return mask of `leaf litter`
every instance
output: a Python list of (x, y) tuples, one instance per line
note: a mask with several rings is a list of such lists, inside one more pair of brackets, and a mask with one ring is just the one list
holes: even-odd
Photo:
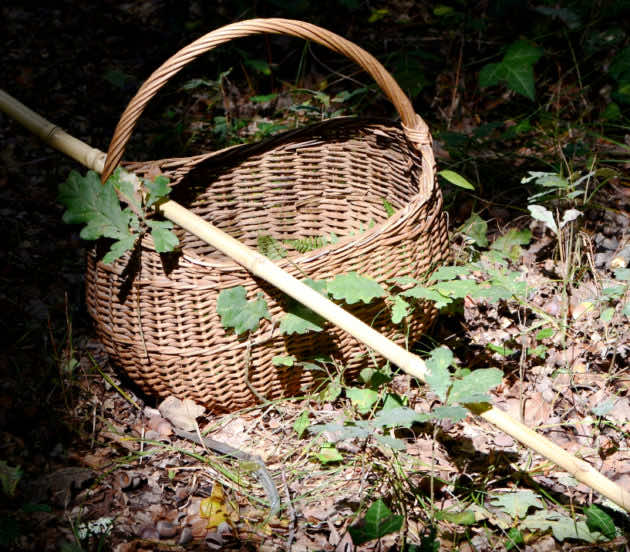
[[(317, 449), (305, 432), (301, 438), (293, 427), (303, 412), (309, 412), (312, 423), (343, 423), (354, 406), (346, 397), (327, 404), (314, 399), (288, 400), (229, 415), (184, 414), (189, 432), (196, 431), (195, 422), (205, 435), (263, 459), (282, 497), (283, 509), (277, 518), (270, 517), (266, 492), (254, 475), (256, 466), (209, 451), (175, 433), (176, 427), (116, 372), (76, 311), (75, 330), (71, 348), (58, 356), (67, 371), (63, 384), (67, 406), (51, 415), (44, 402), (26, 405), (9, 377), (0, 397), (4, 422), (7, 482), (15, 481), (19, 507), (10, 514), (27, 528), (17, 541), (21, 549), (56, 550), (60, 542), (75, 542), (73, 528), (95, 547), (102, 529), (116, 551), (185, 548), (285, 550), (291, 536), (292, 550), (373, 549), (373, 543), (356, 548), (349, 540), (349, 527), (366, 518), (371, 502), (401, 491), (408, 507), (406, 532), (411, 542), (420, 542), (430, 520), (424, 500), (433, 492), (442, 515), (441, 546), (480, 550), (493, 548), (479, 527), (464, 528), (465, 511), (495, 527), (509, 528), (516, 516), (529, 529), (543, 532), (528, 547), (532, 550), (574, 549), (573, 536), (588, 543), (594, 533), (587, 520), (568, 517), (567, 496), (575, 504), (588, 504), (591, 490), (471, 416), (461, 423), (418, 424), (391, 432), (406, 444), (403, 452), (357, 438), (335, 443), (343, 461), (324, 465), (313, 460)], [(524, 332), (529, 310), (511, 301), (492, 302), (466, 295), (468, 283), (443, 288), (449, 295), (463, 294), (466, 352), (449, 342), (453, 327), (446, 318), (440, 319), (433, 336), (457, 350), (456, 364), (482, 368), (498, 365), (507, 377), (493, 392), (493, 399), (563, 446), (578, 453), (624, 487), (630, 488), (628, 376), (628, 330), (614, 317), (610, 323), (600, 317), (607, 306), (593, 301), (599, 289), (611, 288), (609, 264), (628, 242), (628, 194), (623, 182), (617, 182), (617, 203), (587, 222), (593, 245), (593, 275), (572, 284), (570, 298), (563, 298), (559, 281), (568, 268), (548, 254), (554, 240), (538, 226), (508, 230), (509, 239), (494, 240), (495, 250), (509, 254), (532, 288), (531, 306), (554, 317), (570, 305), (570, 331), (564, 338), (558, 331), (539, 340)], [(7, 235), (18, 237), (7, 274), (21, 283), (2, 292), (7, 317), (24, 317), (23, 336), (46, 327), (33, 324), (63, 312), (66, 304), (80, 304), (82, 268), (76, 260), (77, 238), (58, 231), (60, 212), (50, 214), (50, 183), (40, 175), (61, 173), (59, 157), (46, 161), (39, 148), (13, 127), (10, 136), (3, 130), (8, 172), (0, 175), (0, 186), (14, 224)], [(60, 88), (42, 107), (54, 114), (60, 96), (89, 141), (107, 143), (94, 129), (112, 127), (109, 117), (90, 112), (90, 122), (81, 117), (79, 91)], [(409, 377), (397, 375), (391, 385), (416, 413), (425, 414), (434, 407), (437, 397), (419, 387)], [(91, 368), (88, 353), (111, 379), (133, 397), (137, 410)], [(19, 77), (27, 93), (43, 69), (24, 67)], [(19, 364), (24, 367), (40, 362), (32, 348), (19, 352)], [(484, 225), (476, 221), (471, 231), (478, 246), (486, 248)], [(10, 10), (21, 40), (28, 37), (18, 7)], [(8, 178), (25, 186), (28, 204), (10, 188), (1, 183)], [(89, 89), (91, 99), (110, 104), (111, 98), (102, 86)], [(380, 541), (383, 548), (395, 546), (396, 537), (388, 534)], [(405, 473), (409, 486), (399, 491), (398, 472)], [(53, 432), (40, 422), (58, 418)], [(542, 357), (530, 352), (542, 345), (547, 349)], [(35, 278), (43, 266), (51, 278)], [(31, 454), (32, 464), (15, 470)], [(140, 4), (127, 10), (153, 9)], [(367, 525), (378, 532), (378, 522)], [(291, 498), (291, 515), (285, 496)]]

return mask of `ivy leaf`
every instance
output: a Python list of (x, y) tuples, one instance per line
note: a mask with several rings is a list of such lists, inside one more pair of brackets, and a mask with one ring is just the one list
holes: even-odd
[(448, 398), (448, 404), (459, 403), (469, 404), (467, 403), (490, 402), (490, 398), (487, 394), (490, 390), (500, 384), (502, 380), (503, 374), (501, 370), (494, 368), (488, 368), (486, 369), (477, 369), (466, 376), (460, 379), (454, 381)]
[(479, 87), (484, 88), (498, 84), (507, 79), (507, 72), (503, 63), (490, 63), (481, 68), (479, 75)]
[(453, 355), (449, 348), (443, 347), (435, 348), (431, 353), (430, 358), (426, 360), (427, 372), (425, 379), (426, 382), (442, 402), (446, 399), (447, 393), (451, 383), (451, 378), (449, 368), (453, 360)]
[(612, 540), (617, 536), (617, 530), (611, 517), (604, 511), (596, 505), (592, 505), (584, 509), (586, 517), (586, 524), (591, 531), (597, 531), (603, 534), (607, 539)]
[(351, 273), (338, 275), (332, 280), (328, 282), (327, 288), (336, 300), (343, 300), (348, 304), (353, 304), (362, 301), (369, 304), (374, 298), (385, 296), (385, 291), (377, 282), (370, 278), (362, 276), (355, 272), (349, 272)]
[(369, 413), (373, 406), (378, 400), (379, 396), (376, 391), (369, 389), (350, 388), (346, 390), (346, 394), (361, 415)]
[(411, 305), (406, 301), (399, 295), (394, 297), (394, 302), (392, 308), (391, 319), (394, 324), (398, 324), (408, 315), (410, 311)]
[(540, 509), (544, 508), (544, 504), (535, 493), (530, 490), (523, 490), (512, 492), (504, 493), (497, 497), (492, 498), (491, 505), (501, 509), (507, 513), (513, 518), (517, 518), (521, 519), (525, 518), (530, 507)]
[(535, 100), (535, 88), (533, 66), (543, 54), (542, 49), (523, 40), (520, 40), (510, 45), (505, 55), (502, 63), (505, 67), (507, 84), (512, 90), (525, 96), (532, 100)]
[(179, 244), (178, 238), (172, 230), (174, 224), (170, 221), (164, 221), (148, 219), (147, 224), (151, 230), (150, 232), (153, 239), (156, 251), (160, 253), (172, 252)]
[(259, 293), (255, 301), (246, 301), (246, 289), (240, 286), (220, 291), (217, 301), (217, 312), (221, 317), (222, 325), (226, 328), (233, 328), (238, 335), (248, 331), (253, 331), (257, 329), (262, 318), (271, 319), (267, 304), (261, 293)]
[[(280, 331), (285, 335), (300, 334), (304, 334), (310, 331), (321, 331), (326, 323), (325, 319), (307, 307), (297, 301), (290, 299), (287, 308), (287, 312), (281, 320), (279, 327)], [(326, 281), (318, 281), (308, 278), (302, 282), (326, 297), (327, 296), (326, 285)]]
[(403, 522), (403, 516), (394, 514), (380, 498), (370, 506), (366, 513), (365, 517), (358, 526), (352, 526), (348, 528), (353, 542), (357, 546), (372, 540), (379, 539), (386, 535), (400, 530)]
[(66, 208), (63, 217), (63, 221), (69, 224), (87, 224), (80, 232), (81, 239), (94, 240), (104, 237), (120, 240), (131, 235), (129, 228), (132, 214), (128, 211), (123, 211), (113, 186), (110, 180), (102, 186), (97, 172), (89, 171), (84, 178), (76, 171), (72, 171), (66, 181), (60, 185), (58, 199)]
[(480, 72), (479, 81), (482, 88), (504, 82), (514, 91), (525, 96), (531, 100), (535, 100), (535, 87), (533, 67), (543, 53), (542, 49), (523, 40), (519, 40), (509, 46), (501, 62), (485, 65)]

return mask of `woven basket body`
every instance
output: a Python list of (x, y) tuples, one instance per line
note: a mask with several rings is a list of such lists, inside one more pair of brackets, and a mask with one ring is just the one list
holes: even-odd
[[(355, 271), (391, 288), (393, 278), (408, 276), (421, 280), (448, 256), (447, 229), (439, 190), (434, 182), (433, 158), (409, 139), (414, 131), (385, 121), (339, 118), (284, 133), (257, 144), (244, 145), (196, 157), (127, 164), (128, 168), (141, 175), (161, 169), (175, 187), (170, 197), (245, 244), (255, 249), (262, 235), (280, 241), (290, 254), (276, 263), (297, 278), (329, 279), (338, 274)], [(263, 397), (270, 399), (295, 395), (312, 388), (321, 373), (306, 368), (299, 362), (290, 367), (273, 365), (273, 356), (293, 355), (301, 362), (328, 355), (351, 377), (373, 362), (366, 347), (329, 323), (322, 332), (281, 335), (277, 326), (291, 299), (195, 236), (180, 231), (181, 252), (158, 255), (147, 236), (139, 249), (108, 266), (99, 261), (98, 246), (89, 253), (87, 273), (87, 306), (109, 354), (145, 392), (153, 395), (188, 397), (221, 413), (253, 405)], [(385, 299), (368, 304), (360, 303), (343, 307), (400, 345), (413, 342), (428, 328), (437, 314), (431, 304), (421, 302), (403, 324), (393, 326)], [(268, 303), (272, 321), (263, 319), (258, 330), (240, 338), (223, 327), (216, 309), (219, 292), (235, 286), (245, 286), (249, 300), (261, 293)], [(305, 254), (291, 249), (291, 241), (332, 235), (340, 238), (334, 243)], [(396, 209), (389, 218), (383, 200)]]

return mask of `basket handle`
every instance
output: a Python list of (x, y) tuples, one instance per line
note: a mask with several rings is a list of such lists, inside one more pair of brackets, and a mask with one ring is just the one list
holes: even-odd
[(334, 33), (312, 24), (295, 20), (273, 18), (271, 19), (254, 19), (233, 23), (215, 30), (201, 37), (179, 51), (162, 64), (144, 83), (130, 102), (121, 116), (109, 146), (101, 180), (105, 182), (120, 161), (136, 123), (149, 101), (169, 79), (197, 57), (232, 39), (265, 33), (290, 35), (319, 43), (338, 53), (342, 54), (355, 62), (371, 75), (381, 89), (394, 105), (401, 118), (403, 127), (408, 138), (422, 154), (424, 189), (429, 190), (433, 187), (434, 171), (434, 160), (430, 135), (428, 127), (421, 117), (415, 113), (410, 101), (390, 74), (374, 57), (352, 42)]

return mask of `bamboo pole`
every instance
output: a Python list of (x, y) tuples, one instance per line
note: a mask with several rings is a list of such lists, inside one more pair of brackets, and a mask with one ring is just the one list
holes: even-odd
[[(169, 200), (158, 207), (165, 217), (198, 237), (233, 259), (255, 275), (265, 280), (336, 325), (413, 376), (425, 382), (427, 369), (423, 360), (388, 339), (280, 268), (268, 258), (241, 243), (174, 201)], [(585, 461), (579, 459), (525, 425), (515, 420), (502, 410), (492, 406), (485, 410), (478, 410), (471, 406), (471, 412), (479, 416), (573, 475), (577, 480), (587, 485), (630, 513), (630, 493), (606, 477)], [(97, 172), (102, 172), (105, 154), (72, 137), (4, 92), (0, 89), (0, 108), (41, 138), (48, 144)]]

